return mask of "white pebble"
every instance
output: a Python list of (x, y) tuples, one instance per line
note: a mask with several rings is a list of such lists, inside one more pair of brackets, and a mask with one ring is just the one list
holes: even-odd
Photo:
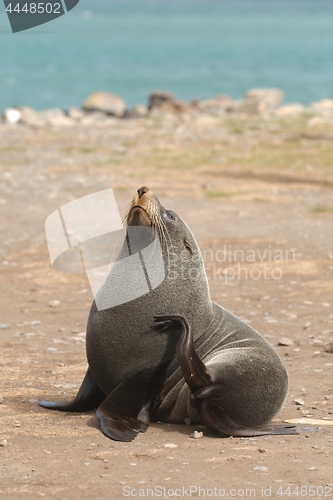
[(168, 443), (163, 446), (166, 448), (176, 448), (179, 446), (173, 443)]
[(285, 337), (283, 337), (279, 340), (278, 345), (283, 346), (290, 346), (294, 344), (293, 340), (289, 339), (291, 338)]
[(198, 439), (203, 437), (203, 432), (201, 431), (197, 432), (199, 431), (194, 431), (189, 437), (194, 439)]
[(55, 308), (53, 307), (58, 307), (61, 303), (61, 301), (57, 300), (52, 300), (50, 301), (49, 302), (49, 306)]

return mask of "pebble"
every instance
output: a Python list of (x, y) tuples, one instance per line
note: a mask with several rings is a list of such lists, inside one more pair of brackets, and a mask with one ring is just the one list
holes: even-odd
[(291, 338), (285, 337), (283, 337), (279, 340), (278, 345), (283, 346), (290, 346), (294, 344), (293, 340), (289, 339)]
[(293, 404), (298, 405), (304, 405), (305, 403), (304, 399), (300, 398), (298, 398), (294, 400), (293, 403)]
[(8, 442), (5, 438), (4, 440), (1, 440), (0, 443), (0, 447), (4, 447), (8, 446)]
[(261, 453), (262, 453), (266, 452), (266, 450), (262, 448), (258, 448), (258, 452)]
[(323, 345), (323, 341), (322, 341), (319, 339), (314, 339), (312, 343), (313, 346), (321, 346)]
[(163, 445), (165, 446), (163, 447), (168, 448), (176, 448), (179, 446), (173, 443), (168, 443)]
[(9, 328), (10, 325), (8, 324), (0, 323), (0, 330), (3, 330)]
[(189, 437), (195, 439), (199, 439), (203, 437), (203, 432), (201, 431), (197, 432), (199, 431), (194, 431), (193, 433), (189, 435)]
[(315, 466), (311, 466), (311, 467), (306, 468), (306, 470), (310, 471), (314, 471), (319, 469)]
[(61, 303), (61, 301), (57, 300), (52, 300), (50, 301), (49, 302), (49, 306), (55, 308), (53, 307), (58, 307)]
[(4, 399), (2, 395), (0, 395), (0, 404), (3, 404), (4, 403)]
[(331, 342), (327, 344), (324, 347), (325, 351), (329, 353), (333, 353), (333, 342)]
[(184, 423), (185, 421), (185, 424), (189, 426), (190, 424), (191, 426), (191, 419), (189, 418), (185, 418)]
[(270, 469), (269, 468), (265, 466), (257, 466), (252, 469), (256, 471), (261, 471), (266, 472)]

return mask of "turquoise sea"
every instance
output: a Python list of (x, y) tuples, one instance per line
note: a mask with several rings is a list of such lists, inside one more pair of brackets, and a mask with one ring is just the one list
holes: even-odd
[(33, 29), (12, 34), (3, 1), (0, 6), (0, 110), (12, 105), (29, 105), (37, 108), (79, 106), (88, 94), (96, 90), (106, 90), (123, 96), (130, 106), (139, 103), (146, 103), (148, 94), (154, 89), (170, 90), (180, 99), (206, 98), (223, 92), (239, 99), (250, 87), (279, 87), (285, 91), (286, 101), (307, 103), (324, 98), (333, 98), (333, 0), (81, 0), (76, 8), (56, 20)]

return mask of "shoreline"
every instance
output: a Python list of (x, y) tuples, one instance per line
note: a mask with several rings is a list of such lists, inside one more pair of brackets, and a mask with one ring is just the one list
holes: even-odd
[(333, 100), (329, 98), (314, 102), (307, 106), (300, 103), (284, 103), (284, 94), (282, 90), (275, 88), (259, 88), (247, 90), (243, 99), (233, 99), (227, 95), (221, 94), (211, 98), (203, 100), (196, 99), (190, 102), (177, 100), (171, 93), (164, 91), (155, 91), (150, 94), (147, 105), (138, 104), (130, 109), (121, 97), (107, 92), (97, 91), (88, 96), (82, 104), (81, 108), (71, 107), (65, 110), (58, 108), (52, 108), (39, 111), (27, 106), (14, 106), (6, 108), (0, 116), (0, 124), (21, 125), (32, 127), (64, 127), (78, 125), (105, 125), (124, 120), (151, 118), (158, 118), (167, 120), (178, 118), (184, 121), (205, 117), (215, 119), (235, 117), (241, 119), (260, 117), (265, 119), (276, 118), (297, 118), (305, 115), (309, 116), (310, 126), (329, 124), (333, 123)]

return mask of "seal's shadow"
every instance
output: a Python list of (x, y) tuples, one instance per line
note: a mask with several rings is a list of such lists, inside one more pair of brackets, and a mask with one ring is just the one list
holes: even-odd
[[(215, 439), (220, 436), (213, 430), (207, 427), (199, 425), (187, 425), (163, 423), (158, 423), (154, 422), (149, 425), (149, 427), (147, 431), (169, 433), (186, 435), (188, 437), (196, 431), (204, 433), (204, 437), (209, 438), (213, 438)], [(95, 428), (100, 430), (100, 425), (97, 416), (91, 414), (91, 418), (85, 423), (91, 428)]]

